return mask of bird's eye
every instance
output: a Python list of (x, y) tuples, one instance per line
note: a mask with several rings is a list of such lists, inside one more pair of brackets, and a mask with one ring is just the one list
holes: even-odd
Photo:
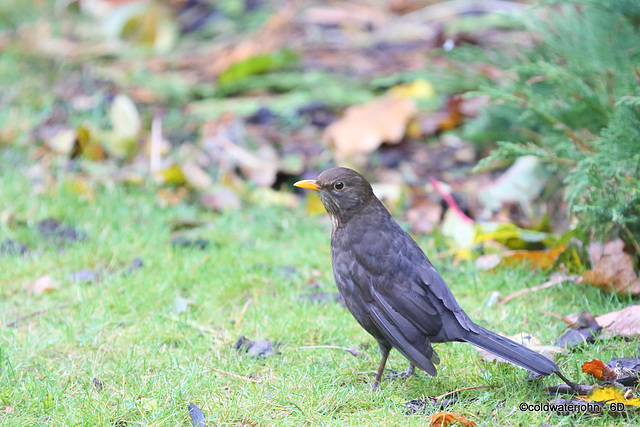
[(338, 191), (342, 190), (345, 186), (343, 182), (339, 181), (338, 181), (334, 183), (334, 189), (338, 190)]

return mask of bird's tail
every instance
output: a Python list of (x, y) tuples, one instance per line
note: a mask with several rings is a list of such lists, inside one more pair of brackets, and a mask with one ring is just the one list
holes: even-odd
[(483, 349), (510, 362), (541, 375), (549, 375), (555, 372), (559, 372), (559, 368), (554, 362), (542, 355), (526, 347), (498, 334), (476, 325), (479, 333), (470, 332), (461, 339)]

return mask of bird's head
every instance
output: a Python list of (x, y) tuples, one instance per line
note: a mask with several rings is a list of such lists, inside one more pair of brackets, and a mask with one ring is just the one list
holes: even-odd
[(372, 203), (378, 201), (374, 194), (371, 186), (364, 177), (357, 172), (347, 168), (337, 167), (326, 170), (320, 174), (316, 180), (307, 180), (296, 182), (295, 186), (312, 190), (317, 191), (321, 200), (323, 205), (334, 221), (344, 224), (357, 213), (361, 212), (365, 209)]

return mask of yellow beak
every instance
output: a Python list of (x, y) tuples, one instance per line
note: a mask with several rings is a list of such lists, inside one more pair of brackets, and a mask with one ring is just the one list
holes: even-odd
[(295, 183), (294, 186), (295, 186), (316, 191), (319, 191), (320, 189), (315, 180), (303, 180)]

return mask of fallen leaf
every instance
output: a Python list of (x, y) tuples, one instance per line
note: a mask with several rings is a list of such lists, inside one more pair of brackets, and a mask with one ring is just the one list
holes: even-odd
[(546, 269), (554, 265), (555, 262), (561, 253), (565, 250), (566, 246), (563, 244), (553, 249), (545, 250), (520, 250), (507, 252), (502, 258), (501, 263), (503, 265), (528, 265), (535, 268)]
[(437, 412), (431, 416), (429, 426), (434, 427), (444, 427), (454, 422), (457, 422), (464, 426), (476, 426), (476, 423), (470, 420), (464, 416), (453, 412)]
[(132, 100), (127, 95), (119, 94), (114, 99), (109, 112), (112, 128), (117, 135), (123, 138), (133, 138), (137, 136), (141, 128), (141, 121), (140, 116), (136, 107)]
[(583, 273), (585, 281), (607, 292), (616, 292), (625, 295), (630, 294), (634, 296), (640, 295), (640, 280), (634, 270), (634, 265), (633, 258), (628, 253), (624, 252), (624, 243), (620, 238), (602, 245), (598, 243), (592, 243), (589, 248), (589, 251), (593, 261), (593, 269)]
[(176, 236), (171, 238), (171, 245), (175, 247), (192, 248), (196, 248), (201, 250), (205, 250), (209, 244), (209, 241), (204, 239), (190, 239), (183, 236)]
[(47, 218), (42, 220), (37, 224), (38, 230), (43, 238), (51, 238), (61, 242), (73, 242), (85, 240), (87, 236), (85, 232), (78, 230), (71, 226), (62, 226), (60, 221), (54, 218)]
[(490, 211), (496, 211), (501, 209), (504, 205), (513, 204), (520, 204), (526, 213), (530, 211), (530, 204), (534, 199), (538, 197), (550, 176), (550, 174), (546, 167), (539, 158), (532, 156), (525, 156), (519, 158), (496, 180), (480, 189), (478, 196), (479, 200), (486, 209)]
[(613, 403), (623, 403), (628, 406), (640, 407), (640, 398), (636, 397), (630, 397), (625, 393), (625, 389), (619, 385), (615, 384), (610, 386), (600, 387), (593, 387), (592, 391), (588, 395), (588, 400), (591, 401), (602, 402), (610, 404)]
[(178, 34), (178, 28), (170, 9), (160, 2), (132, 1), (115, 8), (103, 19), (104, 31), (113, 40), (127, 41), (134, 44), (153, 47), (155, 51), (160, 53), (169, 51), (173, 46)]
[(87, 269), (83, 269), (72, 273), (68, 277), (68, 279), (73, 282), (80, 282), (91, 283), (96, 281), (99, 275), (93, 270)]
[(95, 131), (86, 126), (80, 126), (76, 128), (76, 143), (70, 157), (74, 158), (82, 156), (92, 161), (98, 162), (103, 160), (107, 157), (107, 153), (99, 141)]
[(143, 267), (144, 264), (142, 259), (138, 257), (132, 260), (129, 264), (123, 271), (123, 275), (128, 275)]
[(571, 329), (566, 332), (556, 340), (555, 345), (563, 348), (567, 348), (582, 344), (586, 342), (593, 342), (598, 335), (602, 327), (598, 323), (594, 317), (588, 311), (583, 311), (576, 320), (576, 321), (569, 325)]
[(67, 129), (60, 129), (54, 136), (45, 140), (45, 143), (56, 153), (68, 156), (70, 155), (75, 145), (77, 136), (76, 129)]
[(584, 363), (581, 368), (582, 372), (591, 375), (597, 379), (603, 381), (609, 381), (618, 378), (618, 375), (610, 367), (606, 365), (601, 361), (597, 359), (592, 360)]
[(23, 255), (28, 252), (28, 248), (24, 245), (19, 242), (13, 240), (7, 239), (0, 244), (0, 255)]
[(607, 337), (616, 336), (637, 337), (640, 333), (640, 305), (633, 305), (622, 310), (601, 315), (595, 317), (598, 324), (604, 328), (604, 332)]
[(180, 187), (176, 189), (164, 188), (159, 189), (156, 194), (158, 202), (161, 207), (175, 206), (182, 202), (186, 199), (190, 192), (185, 187)]
[(323, 214), (326, 212), (321, 200), (317, 193), (313, 191), (307, 191), (304, 193), (305, 203), (305, 209), (308, 214), (314, 215), (318, 215)]
[(33, 282), (27, 285), (26, 288), (28, 291), (34, 295), (39, 295), (45, 292), (49, 292), (59, 288), (60, 286), (56, 281), (55, 283), (50, 275), (46, 275), (37, 279)]
[(176, 164), (172, 165), (157, 172), (157, 176), (161, 183), (165, 184), (174, 185), (184, 185), (186, 182), (186, 178), (180, 166)]
[(177, 315), (181, 314), (187, 311), (191, 302), (189, 299), (184, 298), (180, 296), (176, 296), (172, 308), (172, 312)]
[(413, 198), (411, 207), (406, 213), (406, 217), (411, 225), (411, 233), (431, 233), (440, 221), (443, 211), (442, 205), (439, 203), (430, 199), (426, 194), (420, 194)]
[[(640, 335), (640, 305), (632, 305), (622, 310), (600, 315), (595, 317), (597, 324), (604, 329), (601, 333), (599, 337), (604, 338), (616, 336), (635, 337)], [(562, 317), (562, 320), (571, 327), (585, 327), (581, 325), (573, 326), (578, 324), (580, 320), (581, 314), (576, 313), (572, 313)]]
[(192, 187), (198, 190), (205, 190), (209, 188), (213, 185), (213, 181), (211, 177), (194, 162), (189, 161), (182, 163), (181, 170), (184, 176), (186, 182)]
[(280, 69), (296, 63), (299, 59), (297, 54), (291, 50), (287, 49), (281, 49), (277, 51), (269, 53), (260, 53), (237, 62), (218, 75), (218, 87), (237, 83), (248, 77), (253, 75), (262, 74)]
[(252, 341), (242, 335), (238, 340), (234, 346), (237, 350), (247, 352), (251, 357), (258, 358), (262, 356), (266, 357), (271, 356), (275, 353), (274, 352), (272, 344), (267, 340)]
[(215, 212), (223, 212), (231, 210), (237, 210), (241, 208), (241, 201), (238, 195), (230, 189), (222, 187), (212, 189), (200, 195), (200, 201), (201, 205)]
[(410, 83), (398, 85), (393, 87), (388, 90), (388, 93), (397, 97), (406, 99), (427, 100), (435, 98), (435, 90), (430, 82), (424, 79), (417, 79)]
[(446, 116), (441, 119), (439, 125), (439, 130), (450, 130), (455, 128), (459, 126), (462, 122), (462, 115), (460, 111), (460, 107), (463, 100), (459, 95), (455, 95), (451, 97), (450, 96), (447, 107), (447, 112)]
[(499, 265), (502, 259), (502, 254), (485, 254), (487, 255), (482, 255), (478, 257), (475, 261), (475, 265), (476, 269), (484, 271), (491, 270)]
[[(454, 209), (447, 209), (444, 215), (441, 225), (441, 233), (445, 236), (452, 238), (457, 248), (466, 249), (474, 243), (475, 229), (473, 222), (469, 222)], [(468, 257), (463, 253), (459, 253), (457, 257), (462, 258)]]
[(323, 137), (323, 141), (334, 148), (341, 157), (347, 159), (360, 154), (365, 154), (375, 151), (383, 142), (392, 143), (398, 143), (404, 136), (406, 127), (416, 111), (416, 106), (414, 101), (391, 95), (387, 95), (374, 99), (365, 104), (349, 107), (343, 117), (326, 128)]

